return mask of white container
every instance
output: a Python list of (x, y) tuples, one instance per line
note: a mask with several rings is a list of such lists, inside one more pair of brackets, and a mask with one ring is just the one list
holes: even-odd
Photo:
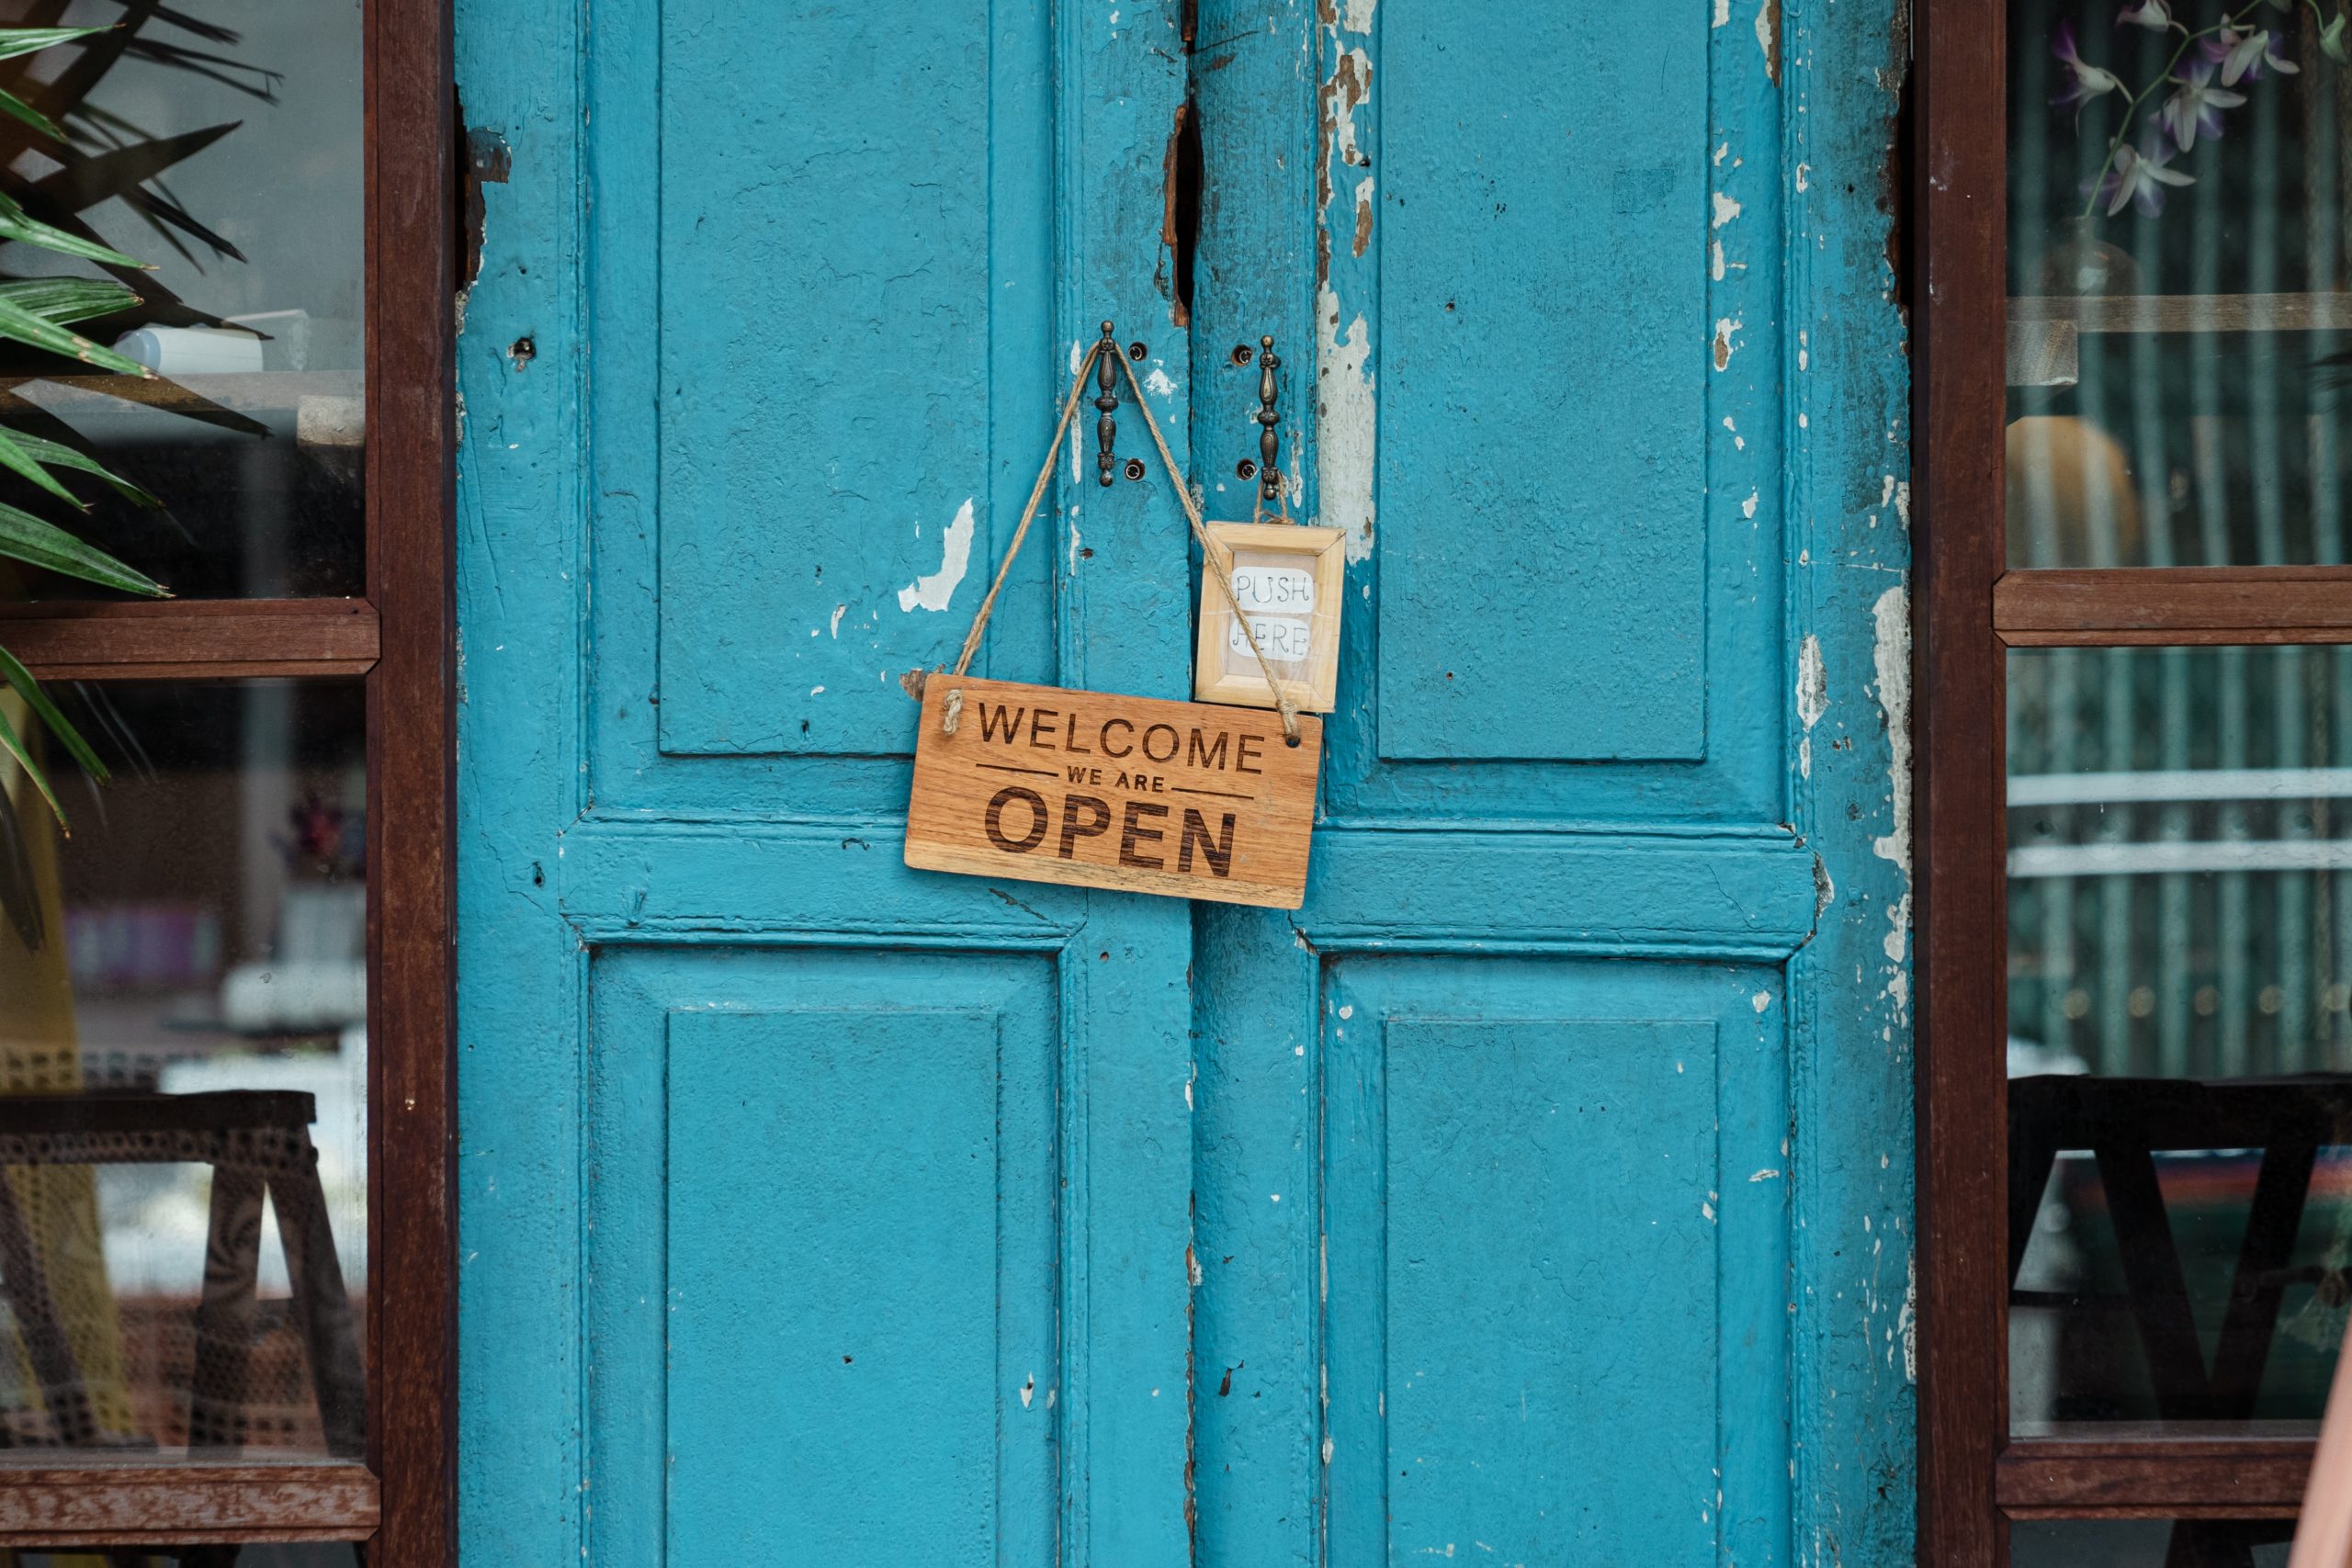
[(113, 344), (114, 350), (164, 376), (174, 377), (258, 373), (265, 367), (263, 340), (250, 332), (201, 327), (146, 326), (125, 333)]

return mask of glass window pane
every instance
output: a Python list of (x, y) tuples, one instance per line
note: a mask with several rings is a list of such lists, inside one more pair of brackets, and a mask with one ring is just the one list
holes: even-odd
[(2344, 563), (2348, 481), (2346, 385), (2352, 380), (2352, 295), (2346, 291), (2346, 213), (2352, 213), (2351, 82), (2322, 51), (2311, 8), (2260, 8), (2243, 34), (2223, 34), (2224, 7), (2207, 0), (2122, 7), (2113, 0), (2010, 0), (2007, 547), (2013, 567)]
[[(360, 0), (215, 0), (199, 7), (126, 7), (111, 0), (76, 0), (64, 6), (0, 0), (0, 26), (36, 20), (112, 27), (98, 38), (0, 62), (0, 85), (30, 100), (68, 133), (62, 145), (13, 119), (0, 119), (0, 188), (44, 220), (154, 266), (111, 273), (142, 296), (138, 305), (79, 323), (75, 330), (156, 367), (164, 380), (141, 384), (17, 344), (0, 344), (0, 427), (76, 446), (164, 503), (149, 508), (71, 473), (69, 488), (96, 505), (85, 518), (15, 475), (0, 476), (0, 498), (66, 525), (185, 597), (349, 595), (362, 592), (363, 111)], [(0, 276), (109, 276), (107, 268), (20, 242), (0, 245)], [(25, 590), (41, 597), (107, 595), (85, 582), (32, 573)]]
[(2021, 1521), (2010, 1525), (2011, 1568), (2284, 1568), (2290, 1549), (2292, 1521), (2177, 1521), (2158, 1519)]
[(0, 1447), (287, 1457), (356, 1456), (366, 1416), (361, 1321), (367, 1287), (365, 708), (358, 682), (89, 685), (60, 692), (75, 724), (113, 763), (113, 782), (95, 786), (51, 750), (49, 765), (74, 827), (64, 838), (9, 763), (0, 851)]
[(2012, 1426), (2023, 1432), (2083, 1422), (2317, 1423), (2352, 1298), (2352, 651), (2339, 648), (2020, 649), (2008, 661), (2008, 903)]

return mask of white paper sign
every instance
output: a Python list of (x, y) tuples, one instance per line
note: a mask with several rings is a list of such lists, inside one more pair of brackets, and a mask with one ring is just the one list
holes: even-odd
[(1246, 614), (1272, 613), (1304, 615), (1312, 613), (1316, 600), (1314, 577), (1310, 571), (1292, 566), (1237, 565), (1232, 574), (1238, 604)]
[[(1266, 658), (1276, 664), (1294, 663), (1307, 659), (1311, 650), (1311, 624), (1307, 619), (1284, 616), (1252, 615), (1249, 622)], [(1227, 650), (1243, 665), (1254, 670), (1254, 658), (1238, 620), (1227, 625)]]

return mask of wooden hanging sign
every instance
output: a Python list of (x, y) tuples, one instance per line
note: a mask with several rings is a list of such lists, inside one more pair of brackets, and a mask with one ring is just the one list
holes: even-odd
[[(1300, 716), (1298, 744), (1289, 744), (1276, 713), (938, 675), (926, 682), (906, 833), (904, 862), (916, 868), (1288, 908), (1303, 904), (1321, 740), (1319, 719)], [(944, 725), (952, 690), (963, 694), (952, 733)]]

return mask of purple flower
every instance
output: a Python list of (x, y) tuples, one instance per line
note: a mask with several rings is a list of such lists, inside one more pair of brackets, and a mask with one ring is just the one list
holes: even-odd
[(2162, 33), (2176, 25), (2166, 0), (2137, 0), (2137, 3), (2126, 4), (2119, 14), (2118, 24), (2134, 26)]
[(2123, 84), (2113, 73), (2083, 62), (2078, 55), (2073, 22), (2062, 22), (2056, 30), (2052, 45), (2054, 56), (2068, 67), (2070, 77), (2068, 91), (2052, 99), (2053, 107), (2075, 109), (2079, 119), (2079, 106), (2092, 98), (2120, 90)]
[(2169, 144), (2151, 130), (2137, 148), (2126, 143), (2117, 148), (2109, 172), (2097, 185), (2097, 200), (2108, 216), (2117, 215), (2127, 203), (2135, 205), (2141, 214), (2152, 218), (2163, 210), (2165, 187), (2193, 185), (2195, 176), (2167, 167), (2174, 152)]
[(2224, 26), (2216, 38), (2200, 41), (2199, 50), (2207, 59), (2219, 64), (2223, 86), (2235, 86), (2241, 80), (2258, 81), (2266, 67), (2289, 74), (2300, 73), (2298, 65), (2273, 51), (2272, 36), (2267, 28), (2243, 34)]
[(2199, 134), (2217, 139), (2222, 134), (2222, 109), (2240, 106), (2246, 101), (2244, 95), (2211, 85), (2215, 66), (2202, 62), (2177, 70), (2173, 79), (2179, 85), (2160, 108), (2160, 119), (2183, 152), (2192, 150)]

